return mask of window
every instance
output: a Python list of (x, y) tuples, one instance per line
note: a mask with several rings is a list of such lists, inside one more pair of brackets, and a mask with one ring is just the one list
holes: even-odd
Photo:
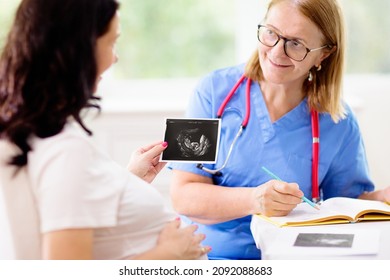
[(387, 12), (390, 10), (390, 0), (341, 0), (347, 26), (347, 73), (390, 73), (390, 19)]
[(180, 0), (159, 1), (153, 0), (127, 0), (122, 2), (121, 11), (122, 34), (118, 44), (118, 50), (120, 61), (114, 70), (116, 76), (123, 78), (164, 78), (198, 76), (206, 71), (211, 70), (227, 63), (231, 64), (235, 62), (234, 26), (235, 26), (234, 6), (229, 4), (234, 2), (223, 0), (188, 0), (184, 1)]
[[(261, 20), (265, 13), (268, 1), (256, 0), (248, 0), (244, 1), (236, 0), (171, 0), (167, 1), (151, 0), (127, 0), (121, 2), (121, 12), (122, 35), (118, 43), (118, 51), (121, 61), (114, 67), (112, 75), (119, 79), (141, 79), (197, 77), (217, 68), (223, 67), (246, 61), (256, 46), (256, 26)], [(348, 30), (347, 73), (390, 73), (390, 27), (390, 19), (386, 14), (390, 9), (390, 0), (340, 0), (346, 19)], [(0, 25), (7, 27), (0, 30), (0, 46), (2, 46), (13, 17), (15, 9), (21, 0), (0, 0)]]

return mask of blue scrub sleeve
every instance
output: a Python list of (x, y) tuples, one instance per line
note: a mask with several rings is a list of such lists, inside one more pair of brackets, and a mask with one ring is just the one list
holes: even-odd
[(352, 111), (348, 108), (348, 123), (346, 126), (345, 136), (338, 153), (329, 168), (329, 170), (322, 183), (323, 198), (325, 199), (336, 196), (351, 197), (357, 198), (361, 193), (374, 190), (374, 186), (370, 177), (365, 149), (361, 133), (355, 116)]

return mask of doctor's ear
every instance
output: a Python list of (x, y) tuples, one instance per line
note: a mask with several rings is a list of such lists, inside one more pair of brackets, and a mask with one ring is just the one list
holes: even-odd
[[(334, 46), (328, 45), (328, 47), (324, 49), (324, 50), (320, 58), (321, 63), (324, 60), (337, 50), (337, 46), (333, 45)], [(319, 64), (321, 64), (320, 62)]]
[(330, 51), (329, 49), (330, 54), (336, 51), (337, 50), (337, 46), (336, 45), (332, 45), (334, 46), (331, 46)]
[(324, 61), (326, 59), (333, 53), (337, 50), (337, 46), (333, 46), (329, 45), (322, 53), (322, 54), (319, 59), (318, 63), (315, 64), (317, 65), (321, 65), (322, 61)]

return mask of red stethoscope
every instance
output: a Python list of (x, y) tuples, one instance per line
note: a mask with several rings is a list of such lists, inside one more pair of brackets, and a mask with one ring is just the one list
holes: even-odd
[[(312, 138), (312, 198), (313, 202), (318, 202), (320, 198), (319, 191), (318, 179), (319, 159), (319, 123), (318, 112), (312, 109), (311, 114)], [(221, 171), (226, 165), (231, 155), (231, 153), (236, 142), (246, 127), (249, 121), (250, 109), (250, 95), (251, 79), (247, 77), (246, 92), (246, 112), (245, 116), (235, 137), (234, 138), (230, 147), (225, 161), (220, 168), (216, 169), (211, 169), (207, 168), (201, 164), (198, 164), (197, 167), (212, 175), (218, 176), (222, 175)], [(241, 77), (233, 87), (223, 101), (217, 112), (217, 118), (221, 118), (227, 104), (230, 100), (236, 91), (239, 86), (243, 83), (246, 78), (244, 74)]]

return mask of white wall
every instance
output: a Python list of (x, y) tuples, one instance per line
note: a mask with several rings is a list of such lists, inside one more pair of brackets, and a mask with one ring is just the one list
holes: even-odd
[(348, 75), (345, 81), (345, 88), (346, 96), (358, 101), (356, 105), (358, 108), (358, 119), (362, 132), (364, 138), (369, 165), (373, 180), (378, 188), (382, 188), (390, 185), (390, 108), (390, 75)]

